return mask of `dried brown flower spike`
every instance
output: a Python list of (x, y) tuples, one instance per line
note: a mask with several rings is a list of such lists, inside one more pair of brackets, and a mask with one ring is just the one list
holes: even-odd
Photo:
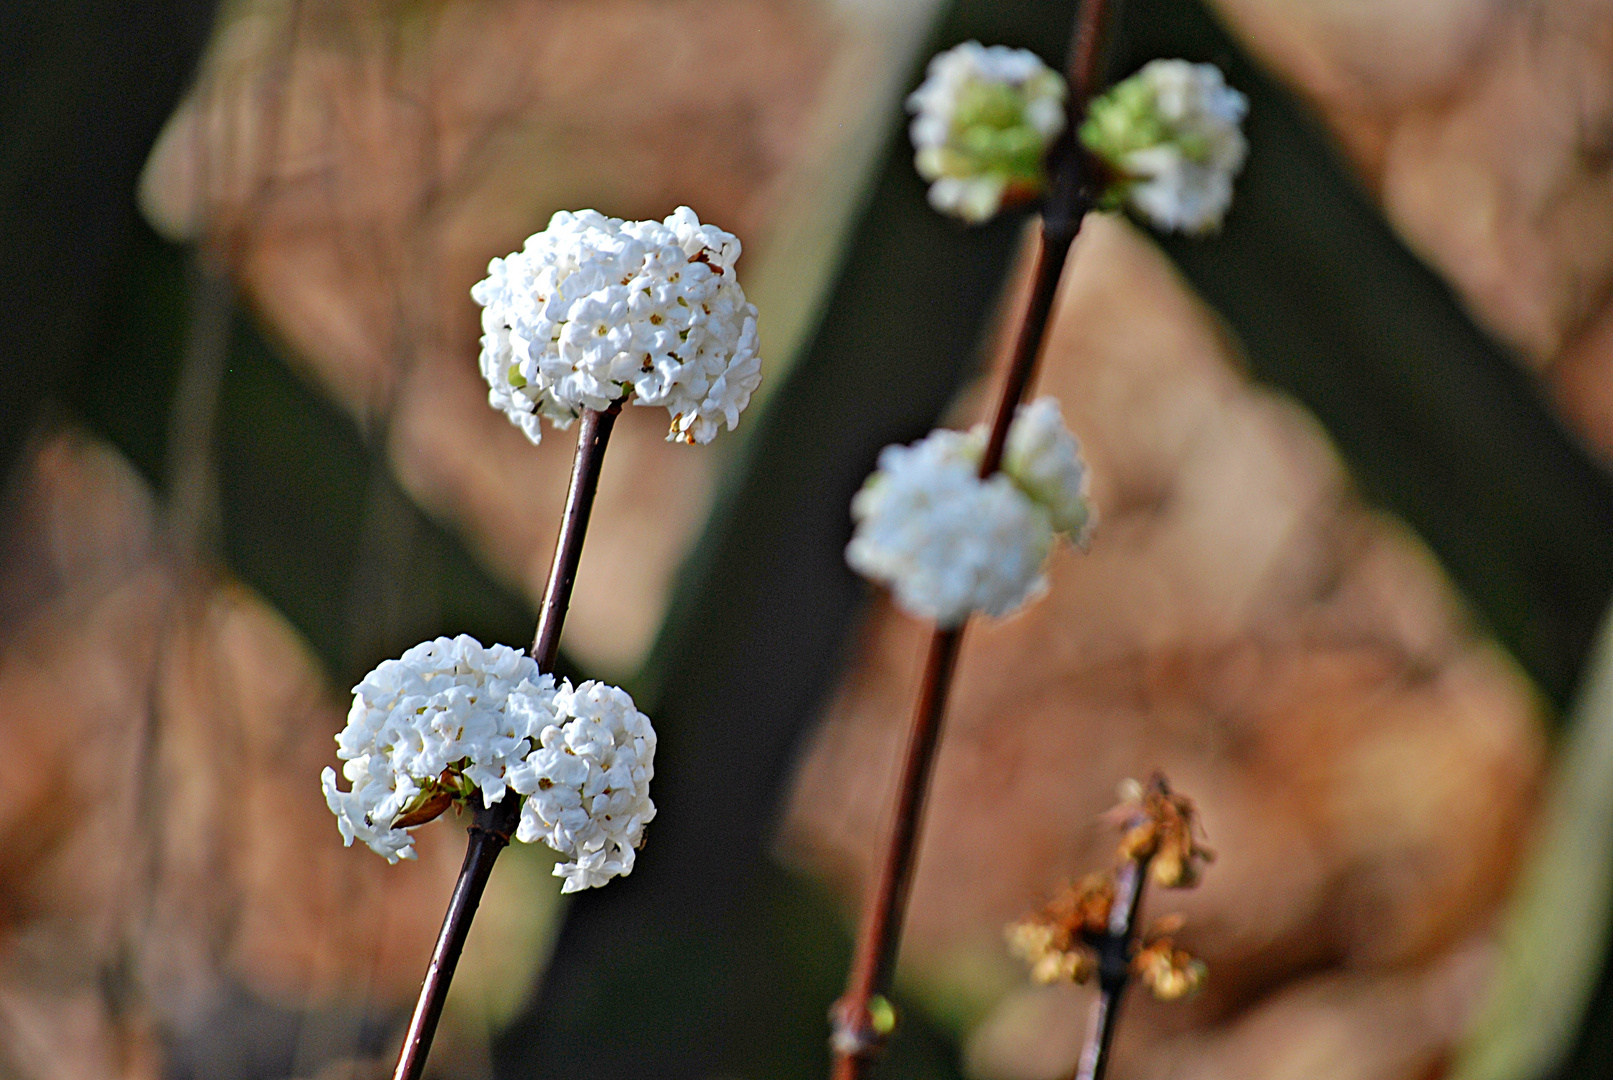
[(1146, 877), (1167, 888), (1193, 887), (1214, 853), (1199, 843), (1202, 831), (1192, 799), (1173, 793), (1163, 775), (1156, 772), (1146, 785), (1130, 779), (1120, 785), (1120, 803), (1104, 816), (1123, 832), (1114, 869), (1089, 874), (1077, 884), (1065, 886), (1044, 908), (1007, 927), (1008, 946), (1030, 965), (1032, 980), (1043, 984), (1097, 980), (1099, 988), (1091, 1029), (1076, 1072), (1076, 1080), (1103, 1080), (1120, 1000), (1129, 978), (1140, 979), (1158, 1000), (1175, 1000), (1199, 990), (1207, 977), (1207, 966), (1174, 945), (1173, 937), (1184, 924), (1179, 914), (1161, 918), (1140, 938), (1136, 928)]
[(1030, 964), (1032, 980), (1045, 985), (1060, 982), (1084, 983), (1095, 973), (1098, 959), (1091, 944), (1106, 933), (1114, 896), (1114, 880), (1112, 872), (1100, 871), (1088, 875), (1078, 883), (1066, 886), (1042, 909), (1008, 926), (1006, 932), (1010, 950)]
[(1182, 928), (1184, 921), (1181, 915), (1172, 915), (1157, 920), (1144, 937), (1143, 943), (1131, 960), (1131, 973), (1141, 980), (1159, 1001), (1173, 1001), (1197, 992), (1202, 986), (1207, 976), (1206, 964), (1174, 946), (1172, 936)]
[(1152, 879), (1164, 888), (1189, 888), (1197, 884), (1204, 865), (1214, 860), (1214, 851), (1198, 843), (1203, 832), (1194, 802), (1189, 798), (1172, 792), (1161, 774), (1156, 773), (1146, 786), (1130, 778), (1122, 783), (1118, 792), (1121, 802), (1104, 815), (1124, 830), (1117, 854), (1120, 860), (1148, 861)]

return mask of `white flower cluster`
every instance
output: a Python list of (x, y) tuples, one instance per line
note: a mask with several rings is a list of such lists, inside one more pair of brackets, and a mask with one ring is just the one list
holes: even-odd
[(323, 770), (322, 788), (346, 844), (358, 839), (393, 863), (415, 855), (410, 828), (479, 795), (485, 807), (500, 802), (511, 791), (525, 798), (516, 838), (529, 842), (541, 839), (573, 861), (556, 866), (566, 892), (596, 886), (632, 870), (635, 850), (655, 809), (648, 796), (656, 739), (651, 724), (625, 691), (595, 682), (558, 684), (525, 653), (500, 645), (484, 647), (472, 637), (428, 641), (379, 666), (358, 685), (347, 725), (336, 739), (350, 791), (340, 791), (334, 769)]
[(503, 799), (509, 770), (524, 759), (533, 740), (554, 717), (555, 682), (527, 654), (501, 644), (485, 648), (473, 638), (463, 635), (421, 643), (394, 660), (386, 660), (357, 685), (347, 725), (335, 741), (351, 791), (339, 791), (334, 770), (326, 767), (321, 777), (325, 795), (347, 845), (358, 839), (392, 862), (414, 856), (412, 836), (394, 822), (433, 801), (464, 800), (479, 790), (487, 807)]
[(1010, 430), (1002, 471), (982, 480), (977, 474), (987, 435), (984, 425), (965, 432), (938, 430), (911, 446), (890, 445), (881, 452), (877, 468), (851, 502), (855, 533), (845, 552), (849, 566), (865, 576), (890, 586), (902, 610), (947, 627), (960, 625), (974, 611), (998, 617), (1014, 611), (1046, 588), (1043, 566), (1058, 532), (1084, 545), (1094, 516), (1087, 499), (1088, 474), (1075, 439), (1064, 427), (1056, 400), (1045, 398), (1019, 409)]
[(689, 207), (681, 207), (662, 222), (612, 219), (591, 210), (556, 213), (545, 230), (528, 238), (522, 251), (490, 261), (488, 277), (473, 287), (471, 296), (484, 307), (481, 370), (490, 387), (489, 403), (506, 413), (536, 443), (540, 438), (540, 417), (564, 428), (585, 408), (602, 409), (631, 393), (636, 404), (667, 407), (672, 419), (668, 440), (707, 444), (723, 422), (732, 430), (760, 381), (755, 307), (747, 301), (733, 268), (742, 248), (736, 236), (700, 221)]
[(647, 716), (635, 708), (632, 698), (622, 689), (589, 680), (575, 687), (564, 683), (553, 701), (559, 721), (541, 731), (538, 748), (510, 776), (511, 787), (527, 796), (516, 838), (530, 843), (540, 839), (572, 861), (556, 865), (555, 875), (564, 877), (563, 893), (605, 884), (611, 877), (631, 873), (645, 827), (656, 811), (648, 793), (657, 738)]
[(917, 171), (931, 183), (928, 198), (936, 209), (971, 222), (982, 222), (995, 214), (1009, 195), (1029, 197), (1046, 185), (1044, 158), (1049, 146), (1065, 127), (1065, 81), (1030, 51), (999, 46), (984, 47), (972, 40), (935, 56), (929, 63), (925, 81), (907, 99), (907, 108), (915, 115), (910, 128)]
[[(1002, 469), (1025, 493), (1048, 510), (1054, 530), (1069, 537), (1077, 546), (1086, 547), (1095, 518), (1089, 499), (1090, 476), (1076, 439), (1065, 427), (1058, 401), (1049, 396), (1018, 408), (1008, 433)], [(971, 432), (983, 450), (986, 433), (983, 424)]]
[(1121, 174), (1115, 195), (1160, 229), (1202, 234), (1218, 229), (1232, 202), (1234, 176), (1241, 170), (1249, 147), (1239, 127), (1249, 108), (1245, 96), (1225, 84), (1221, 71), (1212, 64), (1194, 64), (1184, 60), (1154, 60), (1093, 102), (1079, 134), (1084, 144)]

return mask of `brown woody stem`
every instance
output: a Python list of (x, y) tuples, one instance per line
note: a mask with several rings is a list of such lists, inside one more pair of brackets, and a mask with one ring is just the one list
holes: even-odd
[(1097, 944), (1099, 993), (1092, 1010), (1087, 1037), (1077, 1064), (1074, 1080), (1102, 1080), (1106, 1072), (1120, 1004), (1130, 975), (1130, 965), (1138, 914), (1144, 892), (1149, 858), (1141, 858), (1124, 861), (1116, 871), (1114, 893), (1106, 936)]
[[(888, 1033), (877, 1030), (870, 1006), (875, 997), (887, 993), (892, 978), (921, 829), (923, 807), (939, 743), (946, 702), (964, 628), (937, 628), (929, 641), (924, 673), (899, 773), (892, 819), (859, 929), (847, 989), (831, 1011), (834, 1080), (860, 1080)], [(1051, 183), (1042, 210), (1040, 237), (1029, 297), (1020, 318), (1011, 359), (996, 404), (979, 474), (984, 478), (999, 470), (1012, 420), (1034, 376), (1062, 271), (1085, 214), (1094, 202), (1086, 181), (1087, 166), (1076, 133), (1101, 75), (1102, 40), (1109, 15), (1109, 0), (1080, 0), (1067, 75), (1070, 91), (1066, 131), (1050, 152)]]
[[(475, 807), (466, 855), (406, 1034), (393, 1080), (420, 1080), (446, 998), (473, 919), (497, 857), (509, 841), (519, 820), (521, 800), (512, 792), (491, 808)], [(542, 672), (553, 672), (558, 656), (560, 639), (610, 433), (621, 407), (620, 400), (604, 410), (583, 411), (570, 486), (531, 654)]]

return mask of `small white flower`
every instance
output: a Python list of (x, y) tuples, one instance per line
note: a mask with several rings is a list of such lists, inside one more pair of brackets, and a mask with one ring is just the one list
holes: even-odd
[(689, 207), (681, 207), (662, 222), (612, 219), (591, 210), (556, 213), (545, 230), (528, 238), (522, 251), (490, 261), (487, 278), (472, 288), (472, 297), (484, 307), (481, 366), (491, 402), (538, 443), (541, 416), (563, 429), (585, 408), (603, 409), (626, 395), (639, 405), (664, 406), (672, 416), (668, 440), (707, 444), (724, 423), (731, 431), (760, 381), (755, 306), (747, 302), (733, 267), (742, 249), (736, 236), (700, 221)]
[[(1077, 440), (1065, 427), (1058, 401), (1051, 397), (1045, 397), (1019, 407), (1009, 431), (1002, 468), (1028, 495), (1048, 508), (1055, 531), (1066, 534), (1079, 547), (1087, 546), (1096, 516), (1089, 500), (1090, 476)], [(983, 440), (984, 427), (977, 430)]]
[(1241, 170), (1249, 147), (1239, 127), (1249, 108), (1245, 96), (1226, 85), (1221, 71), (1212, 64), (1194, 64), (1184, 60), (1154, 60), (1093, 102), (1079, 133), (1084, 144), (1121, 175), (1109, 198), (1124, 202), (1160, 229), (1202, 234), (1218, 229), (1232, 202), (1234, 176)]
[(1049, 145), (1064, 130), (1066, 88), (1063, 79), (1030, 51), (999, 46), (984, 47), (970, 40), (931, 59), (925, 81), (907, 99), (908, 110), (915, 114), (910, 129), (918, 172), (931, 183), (928, 199), (937, 209), (972, 223), (993, 217), (1009, 194), (1028, 196), (1039, 192), (1046, 183), (1044, 159)]
[(326, 767), (321, 778), (326, 799), (347, 845), (358, 839), (392, 862), (414, 857), (412, 836), (396, 822), (480, 796), (485, 807), (498, 802), (506, 795), (509, 772), (523, 761), (537, 735), (554, 721), (554, 681), (526, 653), (501, 645), (483, 646), (473, 638), (464, 635), (425, 642), (380, 665), (358, 685), (346, 728), (335, 739), (350, 791), (338, 789), (335, 770)]
[(902, 610), (949, 627), (959, 625), (976, 610), (996, 616), (1007, 615), (1046, 587), (1041, 568), (1054, 540), (1050, 516), (1001, 473), (983, 481), (976, 475), (978, 452), (971, 435), (940, 429), (912, 446), (889, 445), (880, 454), (878, 468), (853, 499), (851, 510), (857, 529), (845, 552), (848, 564), (863, 575), (890, 586)]
[(1094, 516), (1086, 497), (1089, 476), (1075, 439), (1065, 430), (1056, 400), (1046, 398), (1019, 408), (1009, 432), (1002, 471), (982, 481), (977, 474), (988, 434), (984, 424), (965, 432), (938, 429), (912, 446), (889, 445), (881, 453), (877, 468), (852, 500), (855, 533), (845, 552), (848, 564), (857, 572), (891, 587), (898, 605), (914, 616), (933, 619), (944, 628), (960, 625), (974, 611), (996, 616), (1009, 614), (1046, 589), (1043, 567), (1058, 532), (1084, 545)]
[(591, 680), (575, 687), (563, 682), (553, 699), (555, 718), (539, 735), (539, 745), (509, 777), (511, 787), (527, 796), (516, 837), (526, 843), (541, 840), (572, 861), (556, 865), (555, 874), (564, 878), (563, 893), (604, 885), (611, 877), (631, 873), (645, 826), (656, 812), (648, 793), (657, 738), (650, 722), (624, 690)]

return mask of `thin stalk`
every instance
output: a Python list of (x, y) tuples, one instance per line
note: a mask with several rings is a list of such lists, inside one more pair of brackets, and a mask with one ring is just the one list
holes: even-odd
[[(512, 792), (493, 807), (474, 809), (466, 855), (406, 1034), (393, 1080), (420, 1080), (453, 975), (495, 861), (512, 836), (519, 819), (520, 799)], [(531, 654), (542, 672), (553, 672), (557, 660), (561, 635), (581, 554), (608, 440), (621, 406), (619, 401), (604, 410), (583, 411), (570, 485)]]
[(868, 1008), (872, 998), (889, 986), (899, 942), (898, 933), (906, 906), (921, 821), (922, 804), (934, 762), (946, 700), (963, 633), (963, 628), (937, 629), (930, 638), (923, 678), (898, 782), (898, 803), (875, 885), (864, 912), (846, 994), (834, 1007), (831, 1045), (835, 1054), (834, 1077), (838, 1080), (851, 1080), (861, 1075), (862, 1066), (879, 1050), (885, 1032), (879, 1031)]
[(1087, 1037), (1072, 1080), (1102, 1080), (1106, 1073), (1121, 1000), (1130, 976), (1130, 960), (1133, 949), (1135, 928), (1146, 881), (1148, 858), (1125, 861), (1116, 871), (1114, 896), (1106, 935), (1097, 947), (1099, 993), (1092, 1010)]
[[(869, 1006), (890, 988), (920, 838), (923, 808), (937, 752), (949, 689), (964, 629), (937, 627), (929, 642), (922, 681), (899, 772), (892, 818), (858, 935), (846, 992), (832, 1009), (833, 1080), (859, 1080), (883, 1044), (889, 1025), (877, 1024)], [(980, 469), (982, 479), (998, 471), (1014, 415), (1034, 377), (1062, 271), (1092, 198), (1085, 177), (1088, 170), (1076, 133), (1101, 74), (1102, 39), (1108, 19), (1109, 0), (1082, 0), (1077, 14), (1067, 77), (1070, 88), (1067, 129), (1050, 154), (1051, 184), (1042, 209), (1040, 237), (1030, 293), (1017, 328), (1012, 356), (998, 397)]]

